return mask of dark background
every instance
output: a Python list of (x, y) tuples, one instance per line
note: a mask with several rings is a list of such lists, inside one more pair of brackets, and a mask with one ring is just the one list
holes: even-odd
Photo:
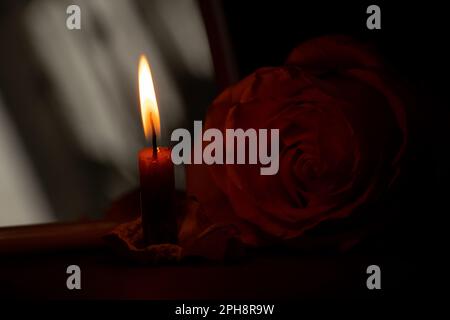
[[(448, 28), (446, 22), (446, 13), (442, 5), (437, 2), (368, 1), (260, 1), (256, 4), (249, 2), (224, 1), (224, 8), (239, 71), (241, 77), (262, 66), (274, 66), (282, 64), (289, 53), (298, 43), (317, 36), (331, 34), (348, 34), (364, 42), (373, 43), (388, 65), (407, 85), (416, 103), (411, 119), (409, 173), (404, 182), (402, 191), (396, 195), (395, 209), (389, 214), (395, 221), (383, 246), (394, 251), (407, 251), (413, 254), (429, 253), (442, 244), (444, 213), (448, 204), (446, 200), (448, 191), (450, 153), (448, 147), (450, 116), (447, 78), (450, 72), (449, 47), (446, 43)], [(366, 25), (366, 8), (373, 3), (381, 7), (381, 30), (367, 30)]]

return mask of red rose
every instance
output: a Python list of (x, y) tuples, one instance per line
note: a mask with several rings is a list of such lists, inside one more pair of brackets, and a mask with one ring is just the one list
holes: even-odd
[(376, 200), (387, 191), (398, 175), (406, 141), (406, 125), (404, 105), (393, 82), (389, 79), (380, 60), (367, 48), (346, 37), (320, 37), (302, 44), (293, 50), (284, 66), (260, 69), (225, 91), (214, 101), (207, 112), (204, 129), (217, 128), (224, 132), (228, 128), (280, 129), (280, 166), (278, 174), (270, 176), (260, 175), (259, 165), (189, 165), (188, 170), (188, 192), (196, 197), (203, 207), (204, 213), (212, 222), (236, 224), (241, 232), (243, 241), (251, 245), (260, 243), (262, 234), (265, 239), (287, 240), (301, 236), (308, 230), (327, 220), (346, 218), (363, 204)]

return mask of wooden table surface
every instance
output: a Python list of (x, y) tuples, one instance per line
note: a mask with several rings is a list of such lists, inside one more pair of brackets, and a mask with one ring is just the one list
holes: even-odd
[[(350, 255), (337, 256), (329, 255), (321, 256), (266, 253), (255, 253), (239, 261), (224, 263), (217, 263), (193, 261), (177, 265), (151, 266), (134, 265), (120, 260), (106, 249), (97, 249), (37, 254), (3, 255), (0, 261), (0, 298), (59, 299), (295, 299), (338, 298), (342, 299), (382, 297), (395, 297), (399, 295), (414, 295), (418, 289), (417, 284), (411, 282), (417, 271), (417, 266), (405, 259), (390, 257)], [(371, 264), (378, 264), (382, 271), (382, 291), (369, 291), (366, 287), (366, 267)], [(73, 263), (81, 267), (81, 290), (67, 290), (66, 285), (66, 268)]]

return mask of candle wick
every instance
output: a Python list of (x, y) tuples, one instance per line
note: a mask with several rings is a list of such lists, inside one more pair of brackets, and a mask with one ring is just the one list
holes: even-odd
[(152, 144), (153, 154), (153, 158), (157, 158), (157, 141), (156, 132), (153, 120), (153, 118), (150, 112), (150, 117), (152, 132)]

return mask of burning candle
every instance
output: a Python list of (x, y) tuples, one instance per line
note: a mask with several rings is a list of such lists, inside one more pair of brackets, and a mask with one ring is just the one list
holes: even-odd
[(145, 56), (141, 55), (139, 63), (139, 92), (141, 113), (144, 131), (147, 141), (152, 140), (152, 146), (139, 151), (140, 193), (141, 211), (144, 240), (146, 244), (165, 243), (172, 243), (176, 242), (176, 223), (172, 207), (174, 192), (174, 171), (170, 149), (166, 147), (158, 147), (157, 142), (158, 135), (160, 135), (160, 120), (158, 107), (153, 82), (149, 65)]

